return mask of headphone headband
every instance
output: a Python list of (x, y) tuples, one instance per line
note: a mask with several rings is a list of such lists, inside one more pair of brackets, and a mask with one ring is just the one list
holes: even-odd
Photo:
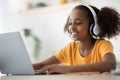
[(95, 25), (97, 22), (97, 20), (95, 11), (92, 9), (94, 8), (92, 8), (88, 5), (82, 5), (88, 8), (91, 12), (94, 19)]
[(94, 19), (94, 23), (95, 21), (94, 26), (92, 35), (94, 38), (98, 37), (98, 36), (100, 32), (100, 31), (97, 21), (97, 15), (93, 8), (91, 6), (87, 5), (82, 5), (88, 8), (91, 12)]

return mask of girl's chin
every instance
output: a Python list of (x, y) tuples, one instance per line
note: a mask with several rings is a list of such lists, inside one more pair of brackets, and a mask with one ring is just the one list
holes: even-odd
[(75, 38), (72, 37), (72, 40), (75, 41), (79, 41), (79, 39)]
[(69, 36), (73, 39), (71, 40), (78, 41), (79, 40), (79, 36), (75, 35), (74, 35)]

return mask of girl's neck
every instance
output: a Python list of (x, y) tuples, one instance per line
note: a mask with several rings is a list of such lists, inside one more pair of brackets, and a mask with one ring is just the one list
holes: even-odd
[(88, 48), (94, 45), (96, 40), (97, 39), (93, 39), (89, 40), (79, 41), (78, 42), (81, 48)]
[(92, 50), (94, 46), (96, 39), (90, 39), (92, 40), (79, 41), (78, 41), (80, 48), (79, 46), (79, 50), (82, 56), (87, 56)]

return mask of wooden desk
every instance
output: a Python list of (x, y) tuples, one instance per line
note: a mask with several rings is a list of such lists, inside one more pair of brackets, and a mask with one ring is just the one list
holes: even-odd
[(120, 76), (111, 74), (83, 74), (85, 75), (81, 74), (60, 74), (58, 75), (30, 75), (32, 76), (28, 75), (29, 76), (23, 75), (18, 75), (14, 76), (16, 75), (12, 76), (2, 76), (1, 75), (0, 80), (120, 80)]

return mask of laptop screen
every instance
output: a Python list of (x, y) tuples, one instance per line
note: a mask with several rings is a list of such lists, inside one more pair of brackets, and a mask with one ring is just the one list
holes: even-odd
[(2, 74), (34, 74), (34, 72), (29, 56), (23, 40), (20, 32), (12, 32), (8, 33), (0, 34), (0, 69)]

